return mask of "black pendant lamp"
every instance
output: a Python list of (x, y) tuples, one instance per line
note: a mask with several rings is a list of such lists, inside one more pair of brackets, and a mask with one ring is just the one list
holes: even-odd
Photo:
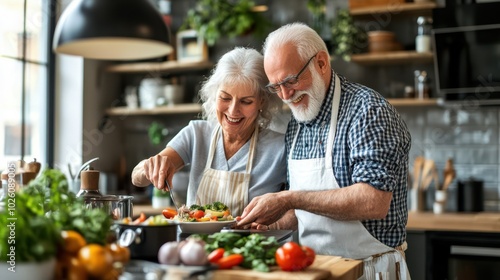
[(63, 12), (56, 26), (54, 35), (53, 48), (56, 53), (80, 56), (93, 59), (110, 60), (134, 60), (155, 58), (170, 54), (173, 49), (170, 43), (169, 31), (158, 10), (147, 0), (73, 0)]

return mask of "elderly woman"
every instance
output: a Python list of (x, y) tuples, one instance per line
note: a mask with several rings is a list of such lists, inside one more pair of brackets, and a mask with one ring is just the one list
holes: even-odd
[(268, 129), (272, 117), (279, 109), (282, 103), (277, 95), (268, 93), (265, 87), (268, 83), (263, 66), (263, 57), (257, 50), (238, 47), (222, 56), (208, 79), (203, 82), (200, 92), (204, 120), (193, 120), (172, 139), (160, 153), (142, 161), (134, 169), (132, 175), (132, 183), (137, 186), (147, 186), (152, 184), (159, 189), (166, 189), (165, 179), (171, 184), (174, 173), (187, 164), (192, 165), (187, 193), (187, 205), (197, 204), (202, 205), (219, 201), (227, 205), (231, 210), (233, 216), (240, 215), (245, 207), (252, 198), (270, 192), (277, 192), (284, 188), (286, 181), (286, 160), (284, 146), (284, 135)]

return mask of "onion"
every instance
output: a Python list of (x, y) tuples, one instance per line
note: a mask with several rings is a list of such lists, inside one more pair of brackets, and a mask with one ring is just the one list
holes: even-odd
[(159, 263), (163, 264), (172, 265), (176, 265), (180, 264), (180, 257), (178, 247), (179, 243), (176, 241), (170, 241), (172, 242), (167, 242), (163, 244), (160, 248), (158, 252), (158, 259)]
[(205, 265), (208, 261), (207, 258), (207, 254), (205, 250), (205, 242), (201, 240), (193, 239), (188, 239), (186, 243), (180, 248), (179, 253), (181, 262), (186, 265), (199, 266)]

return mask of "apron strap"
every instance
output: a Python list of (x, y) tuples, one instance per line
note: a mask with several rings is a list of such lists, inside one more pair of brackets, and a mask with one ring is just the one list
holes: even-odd
[(214, 157), (216, 145), (217, 145), (217, 140), (220, 132), (221, 126), (217, 124), (217, 128), (213, 130), (212, 136), (209, 152), (205, 169), (207, 169), (211, 168), (212, 162)]
[(256, 148), (258, 137), (259, 131), (259, 127), (257, 124), (255, 127), (255, 130), (252, 136), (249, 149), (248, 162), (247, 160), (246, 172), (247, 174), (251, 174), (252, 169), (253, 165), (254, 156)]

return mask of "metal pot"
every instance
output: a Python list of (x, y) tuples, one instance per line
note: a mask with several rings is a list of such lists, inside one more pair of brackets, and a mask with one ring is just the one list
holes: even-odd
[(177, 240), (177, 224), (157, 225), (141, 225), (117, 224), (116, 230), (118, 238), (118, 244), (130, 248), (131, 259), (137, 259), (158, 262), (157, 254), (160, 248), (164, 243)]
[(121, 195), (103, 195), (105, 196), (93, 197), (83, 197), (87, 208), (93, 209), (94, 208), (99, 208), (103, 209), (107, 212), (112, 216), (113, 220), (120, 220), (124, 218), (133, 216), (133, 206), (132, 202), (133, 196)]

